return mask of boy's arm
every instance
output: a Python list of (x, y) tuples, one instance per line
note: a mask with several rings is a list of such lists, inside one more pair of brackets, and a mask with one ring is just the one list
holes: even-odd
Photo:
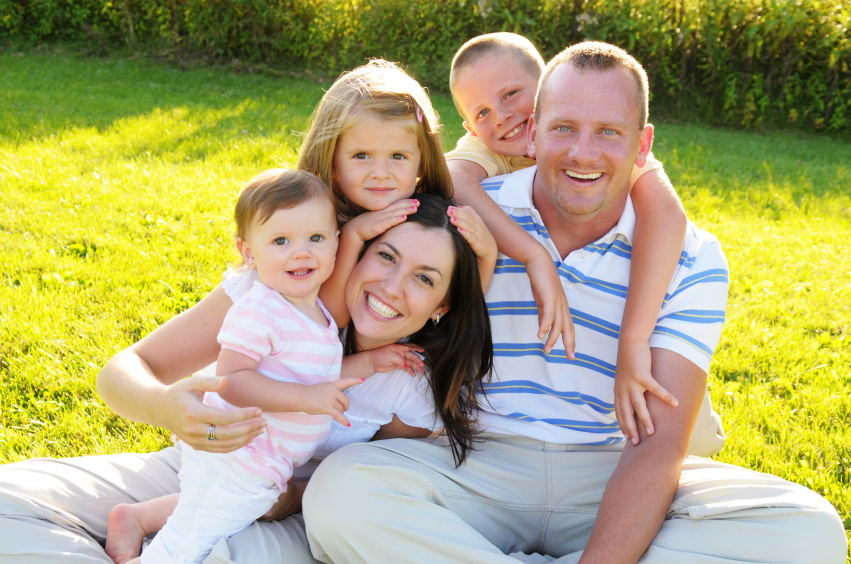
[(575, 346), (573, 326), (565, 294), (553, 261), (546, 249), (506, 214), (481, 187), (480, 181), (485, 178), (485, 169), (471, 161), (451, 160), (448, 164), (458, 202), (475, 209), (493, 236), (501, 253), (525, 265), (538, 307), (539, 326), (538, 339), (549, 333), (544, 349), (549, 354), (561, 334), (567, 357), (573, 358)]
[(227, 376), (228, 380), (226, 387), (218, 394), (222, 399), (237, 407), (258, 407), (265, 412), (303, 412), (311, 414), (328, 414), (344, 425), (349, 425), (343, 414), (349, 407), (348, 397), (341, 391), (364, 381), (360, 378), (347, 378), (325, 383), (309, 385), (274, 380), (262, 375), (257, 372), (258, 361), (234, 350), (223, 348), (217, 360), (217, 375)]
[(655, 327), (664, 298), (681, 256), (687, 224), (687, 218), (680, 201), (669, 180), (662, 169), (654, 169), (640, 176), (634, 184), (631, 195), (637, 218), (632, 251), (630, 279), (619, 340), (615, 390), (617, 416), (626, 437), (637, 444), (639, 437), (635, 421), (636, 414), (647, 433), (652, 434), (654, 429), (644, 401), (644, 391), (647, 390), (676, 407), (677, 400), (654, 380), (650, 372), (649, 339)]

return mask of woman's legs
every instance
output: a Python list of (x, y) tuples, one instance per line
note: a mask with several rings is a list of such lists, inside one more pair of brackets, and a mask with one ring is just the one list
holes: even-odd
[(101, 546), (105, 541), (109, 513), (115, 505), (148, 500), (179, 491), (177, 475), (180, 465), (180, 450), (168, 448), (159, 452), (147, 454), (127, 454), (60, 459), (35, 459), (0, 467), (0, 564), (51, 564), (61, 560), (65, 564), (113, 563)]

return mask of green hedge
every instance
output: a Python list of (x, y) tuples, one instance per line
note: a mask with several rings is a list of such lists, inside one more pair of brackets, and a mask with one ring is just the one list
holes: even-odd
[(30, 40), (87, 40), (106, 48), (113, 45), (179, 46), (180, 50), (276, 66), (300, 65), (332, 73), (351, 68), (375, 56), (403, 62), (414, 76), (431, 87), (443, 88), (447, 82), (449, 61), (457, 48), (469, 37), (491, 31), (513, 31), (529, 37), (548, 58), (569, 44), (586, 39), (603, 40), (623, 46), (647, 67), (651, 78), (654, 112), (672, 115), (696, 115), (706, 121), (747, 127), (786, 123), (827, 130), (851, 130), (851, 0), (675, 0), (100, 0), (0, 0), (0, 37)]

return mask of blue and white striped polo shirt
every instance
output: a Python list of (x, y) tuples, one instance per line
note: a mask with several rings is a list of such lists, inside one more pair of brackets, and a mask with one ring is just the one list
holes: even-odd
[[(500, 254), (492, 283), (486, 296), (492, 324), (496, 371), (492, 382), (484, 387), (488, 393), (478, 420), (486, 432), (520, 435), (561, 444), (611, 444), (623, 441), (614, 412), (614, 384), (617, 343), (625, 303), (636, 218), (630, 198), (617, 225), (602, 238), (570, 254), (562, 261), (531, 199), (536, 166), (510, 174), (485, 180), (483, 187), (515, 221), (547, 248), (556, 264), (568, 300), (576, 331), (576, 361), (567, 360), (560, 340), (550, 354), (543, 353), (543, 340), (537, 339), (537, 310), (525, 266)], [(689, 224), (683, 252), (650, 341), (650, 346), (673, 350), (708, 372), (712, 355), (719, 340), (725, 316), (728, 281), (728, 266), (716, 237)]]

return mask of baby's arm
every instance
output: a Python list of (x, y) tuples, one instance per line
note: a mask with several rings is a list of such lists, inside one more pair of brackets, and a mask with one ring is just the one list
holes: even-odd
[(413, 376), (424, 371), (424, 362), (414, 351), (424, 351), (421, 347), (410, 344), (401, 344), (397, 343), (371, 350), (345, 356), (342, 361), (341, 378), (362, 380), (378, 373), (383, 373), (398, 369), (404, 370)]
[(615, 385), (615, 407), (618, 420), (626, 438), (638, 444), (639, 434), (636, 428), (636, 415), (649, 434), (653, 434), (654, 428), (646, 406), (644, 392), (648, 391), (675, 407), (678, 401), (652, 378), (651, 373), (649, 339), (653, 331), (668, 288), (682, 253), (687, 223), (687, 218), (680, 201), (669, 180), (662, 169), (654, 169), (643, 174), (636, 180), (631, 193), (637, 219), (632, 252), (629, 286), (619, 338)]
[(404, 221), (408, 215), (415, 212), (420, 203), (414, 199), (406, 199), (395, 202), (383, 210), (363, 213), (349, 221), (342, 229), (334, 269), (331, 275), (321, 286), (319, 296), (326, 308), (333, 317), (338, 327), (345, 327), (351, 320), (345, 301), (345, 286), (352, 271), (357, 263), (365, 242), (377, 237), (388, 229)]
[(323, 414), (329, 415), (344, 425), (350, 426), (343, 413), (349, 408), (348, 398), (342, 390), (363, 382), (363, 378), (345, 378), (334, 381), (309, 385), (277, 381), (259, 374), (256, 370), (258, 365), (257, 361), (244, 354), (224, 347), (219, 355), (217, 363), (217, 376), (227, 376), (229, 382), (219, 394), (225, 401), (237, 407), (251, 406), (260, 408), (265, 412), (303, 412), (316, 415)]
[(574, 359), (575, 339), (573, 325), (564, 291), (553, 260), (545, 248), (508, 216), (485, 192), (480, 183), (486, 176), (485, 169), (473, 162), (455, 159), (448, 162), (457, 200), (463, 205), (470, 206), (476, 210), (495, 239), (500, 252), (525, 265), (538, 309), (539, 326), (538, 339), (549, 333), (544, 350), (549, 354), (561, 334), (567, 357)]

